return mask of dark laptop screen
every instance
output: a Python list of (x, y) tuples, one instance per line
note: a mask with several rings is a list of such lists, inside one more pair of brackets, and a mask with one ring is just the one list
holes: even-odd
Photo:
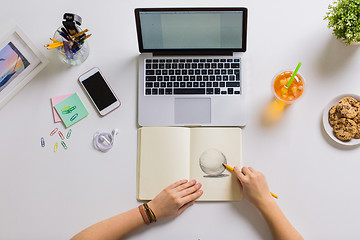
[(173, 50), (192, 50), (209, 49), (222, 50), (245, 51), (246, 47), (246, 23), (247, 11), (243, 8), (229, 8), (225, 9), (174, 9), (170, 10), (166, 9), (135, 9), (137, 22), (140, 51)]

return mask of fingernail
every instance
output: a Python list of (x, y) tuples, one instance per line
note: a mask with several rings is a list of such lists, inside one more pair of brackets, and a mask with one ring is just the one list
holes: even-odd
[(190, 181), (191, 184), (195, 184), (196, 183), (196, 179), (195, 181), (194, 179)]

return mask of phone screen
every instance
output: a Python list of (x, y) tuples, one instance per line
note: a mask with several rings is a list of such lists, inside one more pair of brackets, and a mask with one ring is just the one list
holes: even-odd
[(118, 100), (116, 98), (109, 87), (99, 72), (97, 72), (82, 82), (83, 85), (89, 94), (100, 111), (101, 111)]

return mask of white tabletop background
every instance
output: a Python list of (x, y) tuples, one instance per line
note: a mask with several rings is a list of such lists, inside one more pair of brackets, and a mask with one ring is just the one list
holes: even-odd
[[(359, 148), (345, 148), (333, 142), (323, 130), (321, 119), (323, 109), (330, 100), (343, 93), (360, 94), (360, 46), (348, 47), (334, 37), (323, 18), (332, 0), (298, 0), (294, 1), (278, 0), (271, 1), (199, 0), (167, 1), (163, 0), (103, 1), (65, 1), (55, 2), (39, 0), (25, 1), (14, 1), (4, 0), (1, 4), (0, 22), (13, 18), (33, 42), (51, 62), (0, 111), (0, 239), (68, 239), (89, 225), (139, 205), (136, 199), (137, 111), (137, 65), (138, 49), (134, 16), (134, 8), (141, 7), (236, 6), (247, 7), (249, 11), (248, 28), (248, 49), (246, 53), (246, 77), (249, 100), (249, 121), (243, 132), (243, 163), (263, 172), (267, 178), (271, 191), (279, 195), (278, 203), (292, 223), (306, 239), (359, 239), (360, 165)], [(271, 239), (271, 234), (265, 222), (257, 210), (246, 201), (232, 203), (197, 203), (177, 218), (158, 222), (150, 227), (145, 227), (130, 235), (129, 239)], [(55, 50), (48, 51), (43, 47), (60, 24), (64, 12), (78, 13), (83, 19), (83, 25), (94, 35), (88, 40), (91, 50), (89, 58), (80, 66), (69, 67), (59, 61)], [(306, 78), (306, 93), (300, 101), (286, 109), (279, 123), (269, 126), (262, 125), (261, 119), (265, 108), (272, 99), (270, 83), (274, 75), (282, 69), (294, 69), (300, 60), (303, 64), (299, 72)], [(89, 116), (72, 127), (73, 132), (66, 151), (60, 145), (57, 153), (53, 152), (54, 139), (48, 135), (56, 127), (66, 133), (63, 125), (54, 123), (51, 111), (50, 97), (77, 92), (89, 111)], [(122, 106), (108, 116), (100, 118), (76, 80), (80, 75), (95, 66), (100, 68), (121, 100)], [(116, 138), (114, 148), (105, 154), (95, 150), (92, 145), (92, 135), (99, 130), (110, 131), (119, 127), (120, 133)], [(47, 147), (40, 148), (40, 137), (45, 137)]]

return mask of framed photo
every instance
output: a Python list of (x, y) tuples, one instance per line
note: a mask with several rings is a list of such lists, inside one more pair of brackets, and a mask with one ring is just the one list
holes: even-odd
[(14, 96), (37, 74), (48, 64), (48, 60), (46, 58), (35, 46), (19, 27), (12, 21), (0, 28), (0, 108), (2, 107)]

